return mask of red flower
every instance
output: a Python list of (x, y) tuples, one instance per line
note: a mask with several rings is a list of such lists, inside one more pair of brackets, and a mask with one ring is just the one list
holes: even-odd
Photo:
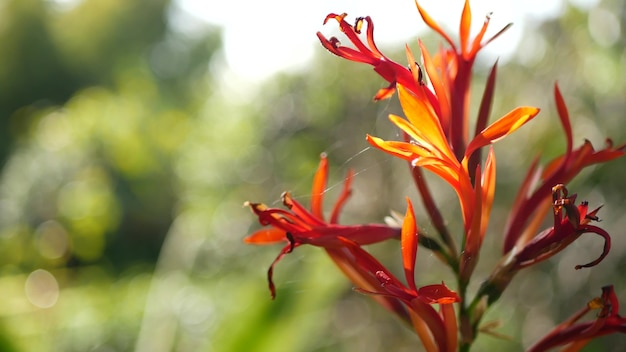
[[(404, 271), (408, 287), (406, 286), (378, 261), (353, 241), (343, 240), (349, 255), (345, 256), (352, 262), (354, 268), (358, 268), (362, 276), (368, 278), (368, 282), (377, 282), (378, 284), (366, 289), (359, 287), (359, 291), (367, 294), (382, 295), (398, 299), (405, 304), (416, 332), (420, 337), (427, 351), (455, 351), (457, 342), (457, 325), (452, 304), (460, 301), (459, 296), (442, 283), (417, 288), (415, 281), (415, 263), (418, 245), (418, 231), (411, 202), (407, 197), (408, 206), (402, 227), (401, 244)], [(441, 311), (437, 312), (431, 305), (439, 303)]]
[[(466, 237), (461, 264), (461, 270), (464, 281), (469, 277), (477, 260), (480, 247), (486, 231), (495, 190), (495, 157), (492, 150), (488, 155), (483, 171), (478, 167), (474, 170), (469, 170), (469, 160), (474, 151), (491, 144), (509, 135), (537, 115), (540, 109), (531, 107), (518, 107), (478, 133), (468, 145), (461, 161), (458, 161), (435, 114), (425, 101), (398, 84), (399, 98), (407, 120), (391, 114), (389, 119), (408, 135), (413, 140), (409, 142), (387, 141), (367, 135), (368, 141), (374, 146), (390, 154), (409, 161), (413, 167), (422, 167), (431, 171), (450, 184), (457, 194), (461, 207)], [(473, 185), (471, 179), (471, 175), (475, 176)]]
[[(536, 352), (545, 351), (554, 347), (567, 345), (566, 351), (578, 351), (584, 347), (591, 339), (601, 336), (613, 333), (626, 333), (626, 318), (619, 316), (619, 302), (612, 286), (613, 285), (602, 287), (602, 295), (592, 300), (583, 308), (567, 320), (556, 327), (542, 339), (528, 349), (529, 352)], [(576, 323), (580, 318), (592, 309), (600, 309), (596, 319), (588, 322)]]
[[(355, 46), (357, 49), (341, 46), (337, 38), (333, 37), (328, 39), (319, 32), (316, 34), (324, 47), (332, 53), (349, 60), (369, 64), (373, 66), (375, 71), (391, 84), (388, 87), (380, 90), (375, 96), (375, 100), (385, 99), (391, 96), (395, 90), (395, 84), (400, 83), (408, 87), (416, 88), (417, 82), (414, 80), (412, 72), (404, 66), (394, 62), (382, 54), (374, 42), (373, 33), (374, 29), (372, 20), (369, 16), (357, 18), (354, 26), (350, 25), (344, 20), (347, 15), (346, 13), (339, 15), (332, 13), (325, 18), (324, 25), (330, 20), (335, 19), (339, 24), (341, 30)], [(363, 21), (367, 22), (367, 41), (369, 48), (359, 37), (363, 25)]]
[(348, 174), (341, 194), (334, 207), (329, 223), (325, 222), (322, 207), (322, 203), (328, 176), (328, 162), (325, 154), (322, 154), (320, 163), (314, 179), (311, 197), (311, 211), (309, 211), (286, 192), (282, 195), (283, 203), (289, 210), (269, 208), (265, 204), (245, 202), (258, 217), (262, 226), (272, 226), (268, 229), (262, 229), (245, 238), (243, 242), (251, 244), (269, 244), (287, 242), (268, 270), (268, 280), (272, 298), (275, 298), (276, 292), (272, 278), (274, 266), (282, 257), (302, 244), (309, 244), (330, 249), (344, 246), (344, 238), (360, 245), (374, 243), (400, 236), (400, 229), (378, 224), (346, 226), (337, 224), (340, 212), (351, 192), (352, 171)]
[(588, 263), (574, 266), (576, 270), (597, 265), (608, 255), (611, 245), (610, 235), (604, 230), (590, 223), (598, 220), (596, 215), (600, 207), (589, 212), (587, 201), (575, 206), (576, 194), (569, 196), (567, 190), (564, 185), (560, 184), (552, 188), (554, 222), (553, 226), (545, 230), (536, 236), (522, 248), (517, 247), (504, 256), (489, 278), (483, 284), (477, 297), (487, 296), (489, 304), (494, 302), (503, 292), (519, 270), (546, 260), (560, 252), (585, 233), (592, 233), (601, 236), (605, 241), (603, 250), (598, 258)]
[(582, 235), (586, 233), (594, 233), (604, 238), (605, 242), (603, 251), (599, 257), (592, 262), (582, 265), (576, 265), (576, 269), (595, 266), (603, 260), (609, 252), (611, 245), (611, 239), (608, 233), (604, 230), (596, 226), (589, 224), (593, 221), (599, 221), (596, 215), (600, 208), (597, 208), (589, 212), (587, 202), (583, 202), (577, 206), (575, 205), (576, 195), (568, 196), (568, 192), (564, 185), (560, 184), (552, 188), (553, 196), (554, 225), (533, 238), (520, 252), (515, 255), (516, 261), (515, 269), (520, 269), (537, 263), (547, 259), (558, 253)]
[[(550, 206), (550, 194), (554, 185), (567, 183), (583, 169), (588, 166), (609, 161), (619, 157), (625, 155), (626, 144), (615, 147), (610, 139), (606, 139), (606, 148), (596, 151), (587, 139), (582, 146), (577, 149), (573, 149), (573, 141), (571, 124), (567, 108), (557, 85), (555, 84), (554, 91), (555, 99), (560, 120), (566, 136), (567, 144), (565, 153), (553, 160), (542, 170), (537, 161), (532, 164), (523, 183), (519, 190), (508, 220), (505, 235), (503, 252), (508, 253), (515, 247), (521, 248), (533, 238)], [(532, 191), (535, 186), (536, 190)]]
[[(424, 22), (443, 37), (451, 45), (449, 49), (441, 50), (433, 59), (420, 41), (424, 67), (433, 90), (426, 86), (422, 76), (422, 70), (416, 63), (413, 55), (407, 46), (406, 51), (409, 67), (394, 62), (385, 56), (376, 46), (373, 35), (373, 23), (370, 17), (357, 18), (354, 27), (345, 21), (346, 14), (329, 14), (323, 23), (333, 18), (338, 22), (341, 30), (356, 48), (342, 46), (336, 37), (328, 39), (319, 32), (317, 34), (323, 46), (332, 53), (349, 60), (372, 65), (377, 73), (391, 84), (387, 87), (382, 89), (375, 95), (375, 100), (389, 98), (394, 92), (397, 84), (402, 85), (429, 105), (437, 116), (444, 132), (450, 139), (452, 149), (460, 161), (468, 139), (470, 84), (471, 73), (476, 56), (481, 49), (504, 32), (510, 25), (506, 26), (488, 40), (483, 41), (490, 19), (487, 15), (480, 31), (473, 40), (470, 39), (471, 11), (468, 0), (466, 0), (460, 23), (460, 46), (456, 45), (452, 40), (416, 1), (417, 8)], [(483, 129), (488, 116), (494, 84), (490, 84), (483, 97), (484, 105), (479, 114), (476, 130), (479, 131)], [(367, 45), (359, 38), (364, 20), (367, 24)], [(489, 80), (495, 80), (495, 69)]]
[[(328, 39), (318, 32), (318, 37), (325, 48), (334, 54), (347, 59), (372, 65), (375, 71), (390, 83), (389, 87), (380, 90), (374, 99), (388, 98), (397, 89), (407, 120), (391, 115), (390, 119), (411, 138), (411, 142), (389, 142), (368, 135), (371, 144), (393, 155), (409, 161), (412, 167), (422, 167), (435, 173), (450, 184), (456, 192), (460, 200), (465, 228), (465, 238), (460, 270), (464, 281), (468, 279), (478, 258), (478, 253), (487, 225), (495, 188), (495, 159), (491, 152), (483, 170), (478, 166), (481, 160), (480, 149), (506, 136), (537, 115), (539, 109), (531, 107), (522, 107), (515, 109), (487, 128), (487, 123), (493, 94), (495, 77), (495, 65), (489, 77), (478, 116), (474, 138), (468, 143), (470, 79), (476, 55), (482, 48), (506, 30), (508, 25), (488, 40), (483, 40), (490, 20), (488, 15), (475, 39), (470, 38), (471, 12), (469, 1), (466, 1), (460, 20), (460, 44), (455, 44), (433, 19), (416, 3), (419, 13), (426, 24), (442, 36), (449, 44), (449, 48), (432, 57), (423, 44), (419, 42), (428, 86), (410, 50), (406, 50), (409, 67), (391, 61), (376, 46), (373, 35), (373, 23), (369, 17), (358, 18), (353, 27), (345, 21), (346, 15), (329, 14), (324, 21), (335, 19), (354, 47), (341, 46), (337, 38)], [(359, 35), (365, 22), (367, 26), (366, 43), (360, 39)], [(454, 252), (455, 245), (446, 239), (447, 252)], [(429, 214), (435, 214), (434, 204), (429, 204)]]

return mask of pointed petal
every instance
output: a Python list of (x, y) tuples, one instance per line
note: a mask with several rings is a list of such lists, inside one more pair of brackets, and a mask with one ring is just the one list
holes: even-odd
[[(285, 213), (294, 223), (298, 223), (305, 227), (309, 228), (313, 226), (325, 226), (324, 221), (320, 218), (312, 214), (300, 203), (292, 198), (290, 192), (284, 192), (282, 195), (282, 201), (285, 206), (290, 209), (293, 214)], [(270, 209), (274, 211), (279, 211), (279, 209)]]
[(407, 282), (411, 290), (417, 291), (414, 273), (416, 256), (418, 245), (418, 231), (412, 205), (410, 199), (406, 198), (408, 205), (402, 228), (401, 243), (402, 256), (403, 260), (403, 265)]
[(474, 151), (486, 145), (493, 143), (510, 134), (529, 121), (539, 113), (540, 109), (533, 107), (518, 107), (504, 116), (482, 131), (470, 142), (466, 150), (465, 155), (466, 158), (470, 156)]
[(469, 4), (469, 0), (466, 0), (464, 6), (461, 18), (460, 25), (460, 36), (461, 52), (464, 57), (467, 58), (468, 49), (469, 43), (470, 32), (471, 22), (471, 9)]
[(410, 161), (417, 155), (418, 151), (421, 147), (402, 142), (386, 141), (377, 137), (372, 136), (368, 134), (366, 137), (367, 141), (373, 146), (382, 150), (394, 156)]
[(496, 61), (491, 70), (488, 77), (481, 101), (477, 120), (476, 125), (476, 135), (480, 131), (484, 130), (487, 125), (488, 120), (492, 104), (495, 88), (495, 81), (497, 73), (497, 67), (498, 61)]
[(311, 196), (311, 208), (312, 214), (322, 220), (324, 219), (323, 212), (323, 199), (326, 188), (329, 169), (327, 157), (325, 153), (320, 154), (320, 162), (316, 173), (314, 177)]
[(572, 128), (571, 126), (569, 114), (565, 103), (557, 84), (555, 82), (554, 88), (554, 92), (555, 100), (559, 117), (562, 125), (565, 132), (567, 142), (567, 146), (565, 155), (569, 155), (573, 148)]
[(475, 57), (480, 49), (482, 48), (481, 42), (488, 27), (489, 21), (490, 23), (490, 18), (491, 14), (487, 14), (484, 21), (480, 31), (474, 39), (472, 43), (472, 46), (466, 56), (466, 59), (471, 59)]
[(481, 180), (482, 186), (483, 197), (481, 214), (482, 213), (480, 230), (481, 242), (484, 237), (488, 225), (493, 202), (495, 194), (496, 174), (496, 160), (493, 148), (490, 148), (485, 165), (485, 172)]
[(287, 241), (286, 231), (276, 228), (272, 227), (272, 228), (263, 229), (259, 230), (248, 236), (243, 239), (244, 243), (249, 244), (254, 244), (258, 245), (265, 244), (272, 244)]
[(286, 232), (298, 232), (310, 228), (310, 224), (304, 221), (300, 218), (289, 212), (281, 209), (271, 208), (267, 208), (267, 206), (261, 203), (255, 203), (247, 202), (243, 205), (250, 207), (252, 211), (258, 218), (260, 224), (264, 226), (270, 225), (283, 230)]
[(437, 116), (427, 99), (420, 99), (402, 86), (398, 85), (398, 92), (403, 111), (410, 122), (414, 127), (418, 134), (418, 141), (423, 140), (434, 146), (439, 152), (452, 158), (455, 158), (449, 147), (446, 137), (440, 124)]
[(346, 13), (339, 15), (334, 14), (330, 14), (325, 18), (324, 24), (331, 19), (335, 19), (339, 24), (340, 29), (356, 47), (359, 52), (370, 54), (373, 58), (374, 54), (365, 45), (361, 40), (353, 27), (345, 21)]
[(354, 174), (354, 170), (349, 170), (344, 182), (344, 185), (341, 193), (333, 208), (331, 215), (330, 224), (337, 224), (339, 221), (339, 216), (342, 209), (344, 205), (350, 196), (352, 192), (351, 187), (352, 181)]
[(432, 29), (439, 34), (449, 43), (452, 48), (456, 51), (456, 46), (452, 40), (443, 30), (430, 16), (419, 4), (416, 0), (415, 3), (420, 15), (425, 23)]
[(389, 87), (379, 89), (379, 90), (374, 97), (374, 101), (384, 100), (390, 98), (394, 94), (396, 90), (396, 86), (395, 81), (388, 86)]
[(412, 52), (407, 44), (406, 46), (405, 44), (405, 51), (410, 70), (413, 77), (414, 82), (418, 85), (422, 85), (424, 84), (423, 73), (421, 69), (418, 65)]
[(432, 86), (438, 99), (439, 111), (439, 122), (444, 133), (449, 130), (451, 110), (450, 103), (450, 98), (445, 81), (438, 72), (438, 69), (423, 42), (420, 39), (419, 44), (422, 55), (425, 70)]
[(372, 52), (376, 54), (379, 57), (385, 57), (382, 53), (378, 48), (374, 40), (373, 34), (374, 30), (374, 24), (370, 16), (366, 16), (364, 19), (367, 23), (367, 29), (366, 36), (368, 44), (372, 50)]

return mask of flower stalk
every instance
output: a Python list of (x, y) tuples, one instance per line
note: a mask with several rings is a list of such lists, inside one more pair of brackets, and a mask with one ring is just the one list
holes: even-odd
[[(371, 66), (389, 84), (374, 94), (375, 101), (398, 96), (403, 115), (390, 114), (389, 119), (405, 137), (397, 142), (366, 134), (366, 141), (376, 149), (407, 162), (424, 209), (437, 233), (436, 239), (420, 232), (411, 200), (407, 198), (407, 209), (399, 227), (381, 224), (339, 225), (339, 215), (351, 192), (353, 173), (349, 172), (342, 191), (327, 222), (323, 210), (323, 198), (328, 176), (328, 161), (323, 153), (314, 179), (309, 210), (285, 192), (282, 197), (285, 209), (270, 208), (260, 203), (246, 202), (264, 228), (244, 239), (249, 244), (283, 243), (283, 247), (268, 269), (268, 283), (272, 298), (276, 297), (276, 287), (273, 280), (274, 267), (282, 257), (304, 244), (323, 248), (358, 291), (369, 296), (411, 326), (427, 351), (469, 351), (480, 331), (491, 331), (493, 326), (481, 327), (482, 317), (504, 293), (519, 272), (555, 256), (585, 234), (594, 234), (604, 239), (604, 248), (596, 260), (575, 266), (575, 270), (597, 266), (611, 250), (611, 238), (608, 232), (597, 225), (600, 207), (590, 210), (587, 201), (578, 203), (565, 185), (587, 166), (610, 161), (625, 154), (626, 145), (615, 146), (609, 138), (604, 149), (596, 151), (588, 140), (575, 150), (569, 113), (558, 86), (554, 85), (553, 91), (558, 117), (566, 139), (565, 152), (542, 167), (537, 158), (530, 166), (513, 201), (503, 233), (501, 259), (473, 296), (468, 287), (476, 279), (475, 271), (489, 227), (496, 190), (496, 143), (514, 133), (538, 116), (540, 110), (532, 106), (517, 107), (490, 123), (497, 72), (497, 62), (491, 67), (482, 96), (474, 129), (470, 134), (471, 86), (474, 64), (479, 51), (510, 28), (510, 24), (485, 40), (491, 15), (486, 16), (478, 33), (473, 38), (470, 32), (472, 17), (470, 3), (466, 0), (461, 15), (457, 44), (417, 1), (417, 11), (426, 25), (442, 37), (447, 46), (439, 49), (433, 56), (419, 40), (420, 64), (407, 44), (406, 50), (407, 64), (395, 63), (379, 50), (374, 39), (374, 20), (370, 17), (358, 17), (352, 25), (347, 22), (347, 14), (330, 13), (324, 20), (324, 24), (335, 21), (351, 46), (342, 45), (338, 38), (317, 34), (322, 46), (336, 56)], [(573, 352), (595, 337), (616, 332), (626, 332), (624, 321), (618, 313), (618, 301), (612, 286), (606, 286), (602, 295), (531, 347), (529, 351), (540, 351), (557, 346), (566, 346)], [(425, 170), (446, 182), (456, 194), (461, 214), (461, 234), (452, 234), (424, 176)], [(416, 252), (420, 246), (435, 253), (456, 277), (456, 290), (450, 289), (443, 283), (417, 284)], [(403, 281), (366, 250), (365, 245), (398, 239), (404, 276)], [(590, 309), (601, 309), (597, 319), (587, 323), (576, 323)], [(548, 214), (552, 216), (552, 225), (541, 231), (542, 222)]]

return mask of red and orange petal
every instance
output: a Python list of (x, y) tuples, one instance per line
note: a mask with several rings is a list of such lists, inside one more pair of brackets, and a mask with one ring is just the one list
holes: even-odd
[(572, 129), (569, 116), (568, 110), (557, 84), (555, 82), (554, 89), (554, 93), (557, 110), (558, 114), (566, 136), (567, 144), (566, 151), (566, 155), (572, 152), (573, 146)]
[(287, 242), (286, 232), (280, 229), (272, 227), (267, 229), (262, 229), (244, 238), (244, 243), (251, 244), (273, 244), (281, 242)]
[[(615, 293), (612, 285), (602, 287), (602, 297), (597, 297), (590, 301), (585, 307), (557, 326), (543, 338), (528, 349), (529, 352), (534, 352), (545, 351), (558, 346), (567, 346), (566, 350), (571, 351), (578, 351), (583, 347), (593, 338), (613, 333), (626, 333), (626, 319), (619, 315), (619, 302)], [(595, 320), (582, 323), (576, 322), (592, 309), (600, 309)]]
[(320, 156), (320, 162), (317, 170), (314, 177), (313, 182), (311, 196), (311, 212), (317, 217), (322, 220), (324, 219), (323, 212), (323, 199), (326, 187), (329, 169), (328, 161), (326, 156), (323, 152)]
[(518, 107), (508, 113), (476, 135), (472, 141), (468, 145), (465, 152), (465, 158), (469, 158), (474, 151), (482, 147), (495, 142), (503, 138), (512, 133), (533, 118), (539, 113), (540, 109), (533, 107)]
[[(323, 219), (315, 215), (310, 213), (302, 204), (292, 198), (290, 192), (284, 192), (282, 195), (282, 199), (283, 203), (293, 214), (290, 220), (294, 217), (298, 220), (293, 223), (303, 222), (303, 224), (307, 224), (309, 226), (325, 226), (326, 224)], [(276, 209), (269, 209), (267, 210), (280, 211)]]
[(459, 191), (459, 180), (460, 166), (455, 164), (450, 160), (438, 158), (429, 150), (425, 147), (418, 145), (404, 142), (390, 141), (385, 141), (379, 138), (367, 135), (367, 139), (370, 144), (392, 155), (408, 161), (415, 167), (423, 167), (438, 175), (448, 182), (455, 190)]
[(470, 32), (471, 22), (471, 9), (468, 0), (466, 0), (463, 9), (460, 22), (460, 29), (459, 27), (460, 39), (461, 51), (463, 56), (467, 58), (469, 43)]
[(419, 97), (409, 91), (398, 83), (398, 92), (403, 111), (408, 121), (402, 120), (398, 117), (391, 117), (395, 115), (390, 115), (390, 119), (418, 142), (425, 141), (437, 148), (440, 153), (451, 156), (453, 155), (448, 144), (445, 133), (442, 128), (437, 115), (433, 107), (425, 96)]
[(408, 286), (412, 291), (417, 291), (415, 280), (415, 264), (418, 245), (418, 230), (413, 210), (413, 207), (409, 198), (406, 198), (408, 204), (406, 214), (403, 223), (401, 235), (401, 248), (403, 261), (403, 265)]
[(485, 171), (482, 177), (481, 183), (482, 185), (482, 205), (481, 214), (482, 214), (480, 231), (481, 241), (485, 234), (488, 224), (495, 194), (496, 176), (496, 160), (493, 148), (490, 148), (484, 167)]
[(416, 0), (415, 4), (422, 18), (426, 25), (442, 36), (456, 52), (456, 47), (452, 39), (445, 32), (419, 4)]
[[(439, 66), (434, 62), (425, 46), (421, 40), (418, 41), (422, 55), (424, 68), (435, 93), (437, 104), (431, 103), (438, 117), (439, 123), (444, 133), (449, 130), (449, 126), (451, 119), (451, 105), (449, 92), (448, 81), (445, 79), (448, 69), (447, 65), (440, 65), (442, 64), (441, 60), (438, 60)], [(440, 76), (441, 71), (444, 76)]]

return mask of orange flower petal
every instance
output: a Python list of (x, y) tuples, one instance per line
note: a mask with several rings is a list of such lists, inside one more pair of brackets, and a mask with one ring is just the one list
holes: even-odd
[(450, 45), (456, 52), (456, 47), (453, 41), (434, 20), (428, 14), (419, 4), (416, 0), (415, 4), (424, 22), (432, 29), (441, 35)]
[(325, 153), (320, 154), (320, 162), (318, 168), (314, 177), (311, 196), (311, 212), (320, 219), (322, 220), (324, 219), (323, 212), (323, 198), (326, 187), (329, 169), (327, 157)]
[(248, 236), (243, 239), (244, 243), (249, 244), (254, 244), (258, 245), (267, 244), (273, 244), (281, 242), (287, 242), (286, 231), (275, 228), (268, 228), (259, 230)]
[(415, 154), (414, 151), (410, 150), (407, 148), (402, 148), (402, 145), (405, 145), (409, 143), (397, 142), (388, 142), (381, 139), (377, 137), (372, 136), (368, 134), (366, 137), (367, 141), (372, 145), (392, 155), (409, 161), (413, 159)]
[(418, 142), (421, 140), (427, 141), (443, 154), (455, 158), (449, 147), (446, 137), (440, 124), (437, 116), (433, 108), (425, 97), (421, 99), (417, 97), (401, 85), (398, 85), (398, 92), (403, 111), (407, 118), (414, 127), (418, 138), (416, 138)]
[(482, 187), (482, 196), (483, 200), (482, 205), (482, 214), (480, 230), (481, 241), (485, 234), (487, 227), (495, 193), (496, 169), (496, 160), (493, 148), (490, 148), (485, 164), (485, 172), (481, 179)]
[(482, 131), (469, 143), (464, 156), (467, 158), (476, 150), (486, 145), (493, 143), (510, 134), (529, 121), (539, 113), (540, 109), (533, 107), (518, 107), (507, 114), (492, 124)]
[(401, 232), (401, 245), (403, 264), (407, 282), (411, 290), (417, 291), (414, 274), (415, 265), (418, 243), (418, 231), (412, 205), (410, 200), (407, 196), (407, 201), (408, 205)]
[(439, 122), (442, 129), (444, 131), (448, 130), (451, 112), (449, 92), (446, 86), (446, 81), (442, 79), (438, 72), (438, 68), (429, 53), (422, 41), (420, 39), (419, 44), (422, 54), (424, 67), (431, 84), (438, 98), (440, 111)]

